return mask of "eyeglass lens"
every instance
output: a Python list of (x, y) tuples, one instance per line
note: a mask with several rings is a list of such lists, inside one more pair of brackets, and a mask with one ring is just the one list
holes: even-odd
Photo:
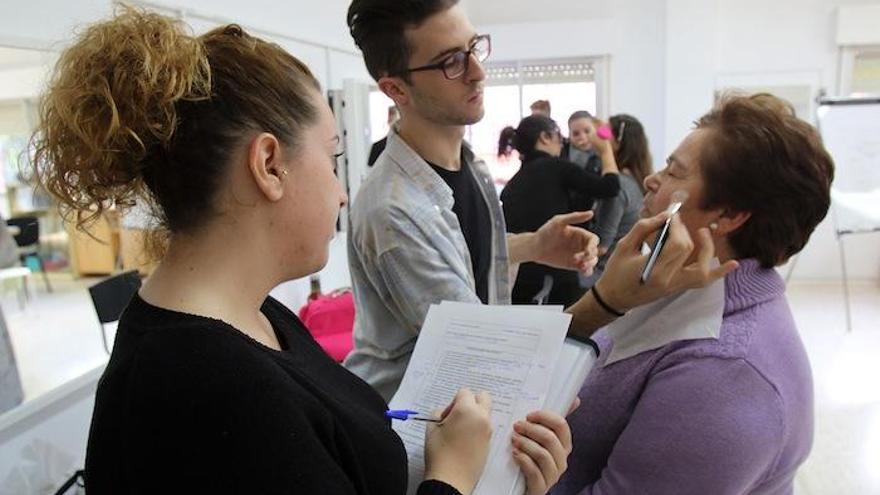
[(447, 78), (454, 79), (461, 76), (468, 69), (471, 52), (479, 62), (483, 62), (488, 58), (489, 52), (489, 42), (488, 38), (482, 37), (476, 39), (469, 51), (460, 51), (449, 57), (443, 67), (443, 70)]

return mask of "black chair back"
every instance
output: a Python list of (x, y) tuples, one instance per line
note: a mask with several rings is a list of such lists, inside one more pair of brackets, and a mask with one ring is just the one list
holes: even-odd
[(99, 320), (103, 324), (117, 321), (133, 296), (141, 286), (141, 279), (137, 270), (133, 270), (106, 279), (90, 287), (89, 292)]
[(13, 237), (19, 247), (24, 247), (34, 245), (39, 243), (39, 219), (35, 216), (22, 216), (8, 219), (6, 225), (18, 227), (19, 233)]

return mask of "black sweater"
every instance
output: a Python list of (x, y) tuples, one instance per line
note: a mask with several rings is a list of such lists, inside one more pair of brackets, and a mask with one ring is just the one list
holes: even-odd
[[(525, 156), (521, 168), (506, 185), (500, 196), (508, 232), (517, 233), (535, 231), (555, 215), (577, 211), (580, 206), (572, 204), (572, 192), (578, 192), (597, 198), (609, 198), (618, 195), (620, 186), (618, 174), (595, 175), (572, 163), (540, 151), (536, 151)], [(525, 263), (520, 268), (513, 291), (513, 303), (531, 303), (531, 298), (542, 289), (544, 275), (551, 275), (554, 280), (554, 289), (548, 302), (554, 304), (570, 304), (580, 296), (576, 272), (552, 268), (532, 263)]]
[[(292, 312), (270, 297), (261, 309), (271, 323), (283, 351), (271, 350), (222, 321), (153, 307), (136, 295), (121, 318), (113, 353), (98, 387), (86, 458), (86, 484), (89, 495), (147, 493), (278, 494), (405, 494), (407, 482), (407, 460), (403, 445), (384, 416), (386, 404), (372, 388), (326, 356)], [(418, 494), (458, 494), (454, 488), (440, 482), (425, 482)]]

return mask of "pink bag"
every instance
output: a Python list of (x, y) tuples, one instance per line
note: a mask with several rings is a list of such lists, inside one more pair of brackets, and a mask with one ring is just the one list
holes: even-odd
[(325, 352), (337, 362), (342, 362), (351, 350), (353, 346), (352, 334), (355, 315), (353, 295), (350, 289), (341, 289), (328, 294), (320, 294), (312, 297), (299, 311), (299, 318)]

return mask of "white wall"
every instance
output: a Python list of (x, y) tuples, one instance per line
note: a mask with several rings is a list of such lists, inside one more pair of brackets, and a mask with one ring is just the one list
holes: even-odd
[(244, 2), (240, 0), (157, 0), (151, 3), (192, 12), (196, 14), (208, 14), (212, 16), (225, 18), (229, 22), (234, 22), (271, 32), (279, 33), (303, 40), (349, 51), (355, 51), (355, 47), (349, 35), (345, 19), (350, 0), (325, 0), (317, 1), (291, 0), (287, 1), (251, 0)]
[[(493, 34), (493, 60), (503, 60), (601, 55), (611, 55), (610, 113), (630, 112), (642, 120), (648, 133), (656, 165), (661, 166), (665, 158), (691, 129), (694, 121), (711, 107), (716, 89), (733, 85), (807, 85), (814, 96), (823, 87), (830, 96), (837, 93), (839, 51), (836, 42), (837, 7), (866, 4), (880, 5), (877, 0), (624, 0), (602, 9), (601, 15), (583, 19), (477, 25), (478, 30)], [(795, 279), (838, 279), (840, 275), (839, 253), (830, 220), (822, 224), (805, 250), (794, 274)], [(847, 261), (851, 278), (876, 281), (880, 278), (880, 234), (846, 237)]]
[[(603, 17), (559, 21), (525, 22), (510, 24), (485, 24), (476, 26), (478, 31), (490, 33), (493, 39), (493, 51), (490, 61), (505, 61), (525, 59), (560, 58), (611, 55), (610, 113), (631, 113), (639, 118), (648, 131), (654, 157), (663, 157), (664, 99), (664, 16), (663, 3), (652, 0), (623, 0), (608, 4), (602, 9)], [(560, 120), (568, 116), (555, 116)]]
[(106, 15), (110, 12), (110, 2), (106, 0), (78, 0), (74, 2), (66, 0), (35, 0), (33, 1), (16, 1), (14, 7), (3, 7), (3, 14), (0, 18), (0, 45), (27, 48), (56, 48), (66, 40), (70, 39), (74, 27)]
[(33, 98), (39, 94), (44, 83), (47, 70), (45, 67), (28, 67), (23, 68), (0, 70), (0, 101), (19, 100)]
[(345, 18), (349, 2), (345, 0), (325, 0), (317, 3), (300, 0), (285, 2), (273, 2), (261, 0), (244, 3), (234, 0), (159, 0), (154, 2), (137, 0), (140, 4), (171, 13), (178, 12), (198, 32), (223, 24), (233, 22), (240, 24), (254, 34), (277, 43), (308, 65), (325, 90), (342, 88), (344, 79), (349, 78), (364, 81), (371, 81), (362, 59), (348, 32)]
[[(248, 2), (205, 0), (168, 0), (156, 2), (133, 2), (153, 7), (167, 14), (180, 14), (199, 32), (221, 23), (236, 22), (260, 36), (275, 41), (309, 65), (325, 89), (341, 89), (344, 77), (366, 81), (370, 80), (359, 53), (350, 38), (345, 21), (348, 0), (325, 0), (317, 3), (304, 0), (277, 2), (266, 0), (253, 0)], [(73, 2), (58, 0), (36, 0), (28, 2), (16, 2), (15, 9), (4, 9), (4, 16), (0, 17), (0, 46), (59, 50), (71, 40), (76, 29), (85, 24), (110, 15), (113, 10), (111, 0), (80, 0)]]
[[(667, 0), (667, 17), (666, 146), (669, 151), (686, 134), (691, 122), (706, 110), (711, 103), (715, 89), (730, 81), (746, 81), (752, 85), (810, 85), (814, 97), (822, 88), (830, 95), (837, 94), (839, 48), (836, 44), (837, 9), (841, 6), (880, 3), (873, 0)], [(792, 279), (838, 280), (840, 276), (839, 251), (829, 214), (801, 255)], [(844, 239), (850, 279), (880, 281), (880, 234), (850, 236)]]

